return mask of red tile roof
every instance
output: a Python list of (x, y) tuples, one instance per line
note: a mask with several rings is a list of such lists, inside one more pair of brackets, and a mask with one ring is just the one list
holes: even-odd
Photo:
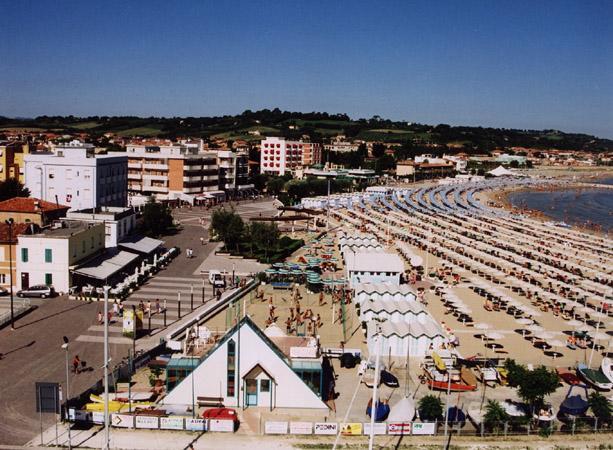
[[(42, 200), (34, 198), (18, 197), (17, 197), (0, 202), (0, 211), (5, 212), (27, 213), (46, 212), (61, 210), (69, 210), (69, 206), (60, 205)], [(36, 203), (38, 203), (38, 207), (37, 209)]]
[[(13, 223), (12, 238), (12, 243), (17, 243), (17, 236), (21, 234), (29, 234), (28, 229), (31, 224), (34, 228), (38, 228), (35, 224), (23, 223)], [(9, 243), (9, 225), (3, 222), (0, 222), (0, 243)]]

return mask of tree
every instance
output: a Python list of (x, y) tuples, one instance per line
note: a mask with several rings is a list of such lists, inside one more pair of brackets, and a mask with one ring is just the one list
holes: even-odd
[(14, 178), (8, 178), (7, 180), (0, 182), (0, 201), (7, 200), (16, 197), (29, 197), (30, 193), (29, 189), (25, 188), (24, 185)]
[(521, 381), (524, 377), (526, 369), (523, 365), (518, 364), (512, 359), (506, 359), (504, 366), (508, 373), (507, 376), (507, 381), (510, 387), (518, 387)]
[(375, 164), (375, 170), (378, 175), (384, 172), (394, 168), (396, 164), (394, 158), (390, 155), (385, 155), (378, 158)]
[(239, 247), (244, 230), (244, 223), (241, 217), (232, 210), (226, 210), (225, 207), (214, 211), (211, 217), (211, 229), (217, 237), (223, 241), (227, 250), (232, 244), (238, 252)]
[(543, 365), (531, 371), (526, 369), (524, 374), (518, 385), (518, 394), (527, 404), (532, 406), (533, 410), (541, 408), (544, 402), (544, 398), (552, 393), (557, 389), (559, 382), (559, 378), (556, 372), (548, 369)]
[(486, 411), (483, 418), (484, 424), (488, 429), (498, 432), (503, 425), (503, 423), (509, 420), (509, 416), (505, 409), (501, 405), (498, 401), (492, 400), (488, 400), (486, 407)]
[(443, 405), (440, 399), (433, 395), (427, 395), (420, 399), (418, 404), (418, 408), (420, 419), (423, 421), (430, 421), (439, 420), (443, 418)]
[(285, 180), (282, 178), (278, 177), (274, 177), (274, 178), (269, 179), (266, 186), (267, 192), (271, 195), (277, 195), (282, 191), (285, 184)]
[(147, 236), (156, 237), (162, 235), (173, 225), (173, 220), (171, 212), (167, 206), (157, 202), (152, 196), (144, 206), (142, 220), (143, 231)]
[(386, 146), (382, 143), (374, 143), (372, 146), (372, 156), (376, 158), (379, 158), (385, 154)]
[(515, 159), (513, 159), (510, 163), (510, 167), (513, 168), (518, 168), (519, 166), (519, 161)]
[(588, 401), (591, 409), (593, 413), (598, 420), (599, 425), (607, 424), (611, 423), (612, 415), (611, 404), (609, 400), (604, 396), (598, 392), (591, 393)]
[(249, 226), (250, 230), (251, 240), (259, 250), (264, 250), (266, 260), (268, 257), (268, 250), (277, 248), (280, 234), (277, 225), (273, 223), (268, 224), (263, 222), (255, 221)]

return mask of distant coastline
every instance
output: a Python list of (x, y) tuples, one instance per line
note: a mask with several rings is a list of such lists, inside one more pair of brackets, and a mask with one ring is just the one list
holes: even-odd
[(599, 234), (613, 232), (613, 189), (600, 189), (589, 184), (596, 184), (613, 185), (613, 172), (607, 171), (597, 177), (587, 177), (585, 173), (575, 179), (561, 178), (560, 184), (541, 188), (521, 189), (513, 189), (491, 193), (489, 199), (506, 209), (544, 221), (563, 222), (581, 231), (594, 232)]

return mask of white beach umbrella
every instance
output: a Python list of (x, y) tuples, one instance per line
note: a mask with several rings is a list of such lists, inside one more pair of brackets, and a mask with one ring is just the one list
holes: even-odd
[(553, 334), (550, 332), (543, 330), (544, 331), (540, 331), (535, 334), (536, 336), (537, 337), (544, 340), (548, 340), (553, 338)]
[(544, 330), (542, 326), (535, 324), (534, 324), (527, 326), (526, 329), (534, 333), (536, 333)]
[(487, 330), (492, 327), (489, 324), (481, 322), (474, 324), (474, 328), (480, 330)]
[(485, 337), (490, 340), (498, 340), (504, 338), (504, 335), (500, 333), (493, 331), (489, 331), (485, 333), (484, 332)]
[(515, 319), (517, 323), (518, 323), (521, 325), (529, 325), (533, 323), (533, 320), (532, 320), (528, 318), (518, 318), (520, 319)]
[(607, 333), (601, 332), (600, 331), (598, 332), (590, 333), (590, 335), (592, 338), (592, 339), (597, 341), (602, 340), (609, 339), (610, 337)]
[(572, 327), (578, 327), (583, 325), (583, 322), (580, 321), (575, 319), (573, 319), (567, 322), (566, 323), (566, 324)]

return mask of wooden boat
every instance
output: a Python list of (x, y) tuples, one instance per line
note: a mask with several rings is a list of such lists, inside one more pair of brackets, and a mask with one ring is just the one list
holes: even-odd
[(585, 364), (581, 363), (577, 365), (577, 371), (578, 375), (590, 385), (599, 390), (607, 391), (610, 390), (613, 384), (603, 372), (600, 368), (596, 369), (592, 369), (588, 368)]
[(601, 364), (601, 370), (605, 376), (609, 379), (609, 381), (613, 383), (613, 361), (612, 359), (608, 357), (604, 357)]
[(556, 415), (554, 410), (551, 405), (545, 405), (542, 409), (534, 412), (533, 417), (534, 419), (544, 423), (549, 423), (554, 420)]
[[(390, 408), (388, 404), (384, 402), (377, 401), (375, 411), (375, 422), (381, 422), (385, 421), (388, 417), (390, 412)], [(372, 410), (372, 397), (367, 404), (366, 413), (371, 418)]]
[(582, 382), (580, 378), (574, 373), (564, 368), (558, 368), (557, 373), (561, 380), (572, 386), (581, 384)]
[[(468, 368), (463, 368), (464, 372), (464, 380), (460, 372), (453, 370), (450, 371), (451, 381), (449, 381), (448, 372), (440, 372), (433, 367), (431, 368), (424, 368), (425, 376), (425, 383), (433, 390), (437, 390), (455, 392), (475, 391), (477, 388), (477, 383), (476, 378)], [(471, 380), (470, 384), (465, 381), (466, 379)]]
[(381, 382), (388, 387), (393, 388), (397, 388), (399, 387), (399, 383), (398, 379), (394, 375), (389, 372), (385, 370), (381, 370), (380, 372)]

